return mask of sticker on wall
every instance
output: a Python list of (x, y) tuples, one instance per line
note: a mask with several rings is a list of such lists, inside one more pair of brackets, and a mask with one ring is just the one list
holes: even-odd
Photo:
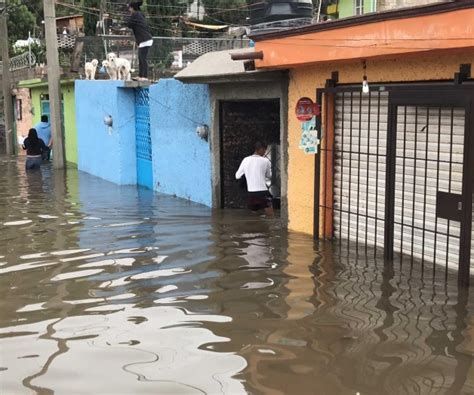
[(314, 117), (310, 120), (302, 123), (302, 133), (299, 148), (303, 150), (305, 154), (316, 154), (318, 151), (318, 147), (320, 143), (320, 140), (318, 136), (318, 131), (316, 128), (316, 117)]
[(304, 97), (299, 99), (296, 105), (295, 112), (297, 119), (302, 122), (307, 122), (312, 120), (316, 116), (320, 116), (320, 106), (314, 103), (311, 98)]

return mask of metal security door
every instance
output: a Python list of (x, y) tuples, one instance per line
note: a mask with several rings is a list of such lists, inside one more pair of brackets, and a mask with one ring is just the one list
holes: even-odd
[(377, 247), (383, 247), (384, 239), (385, 211), (385, 195), (387, 132), (388, 92), (372, 92), (366, 95), (359, 91), (348, 90), (337, 93), (335, 99), (334, 149), (336, 153), (334, 157), (334, 202), (333, 211), (334, 237), (340, 241), (345, 240), (354, 242), (358, 245)]
[(474, 269), (474, 231), (472, 221), (474, 214), (473, 198), (474, 178), (474, 92), (472, 85), (420, 85), (408, 86), (399, 85), (372, 87), (370, 94), (363, 94), (359, 87), (330, 86), (317, 91), (318, 103), (323, 103), (324, 135), (320, 154), (315, 159), (315, 235), (335, 239), (351, 248), (375, 247), (375, 253), (382, 248), (387, 261), (393, 260), (395, 252), (399, 260), (409, 260), (423, 270), (429, 266), (434, 273), (440, 268), (458, 270), (460, 283), (468, 284), (470, 271)]
[(395, 252), (400, 254), (400, 259), (408, 258), (420, 264), (423, 271), (425, 263), (432, 263), (435, 271), (438, 264), (458, 270), (460, 282), (467, 282), (469, 277), (472, 216), (472, 168), (470, 150), (472, 127), (471, 122), (471, 98), (467, 91), (453, 89), (441, 91), (405, 91), (391, 92), (389, 100), (388, 133), (389, 137), (387, 153), (388, 160), (387, 179), (385, 249), (387, 259), (393, 259)]
[(136, 141), (137, 178), (138, 185), (153, 189), (152, 149), (150, 127), (149, 88), (140, 88), (135, 90)]

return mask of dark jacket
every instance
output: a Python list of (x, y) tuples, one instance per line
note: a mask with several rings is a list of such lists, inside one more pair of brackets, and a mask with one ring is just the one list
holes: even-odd
[(43, 140), (39, 138), (33, 143), (34, 142), (29, 139), (31, 138), (26, 138), (23, 143), (23, 149), (27, 150), (27, 155), (32, 156), (36, 156), (40, 155), (44, 152), (48, 152), (50, 150), (49, 149), (45, 144)]
[(126, 19), (126, 26), (132, 29), (137, 43), (138, 44), (152, 39), (152, 36), (144, 15), (140, 12), (135, 12)]

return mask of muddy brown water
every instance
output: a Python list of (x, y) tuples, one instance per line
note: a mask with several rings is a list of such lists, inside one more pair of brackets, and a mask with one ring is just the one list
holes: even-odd
[(278, 219), (269, 220), (238, 211), (215, 211), (178, 199), (131, 187), (119, 187), (72, 169), (62, 172), (46, 167), (39, 172), (25, 175), (22, 160), (0, 159), (0, 389), (2, 394), (248, 394), (474, 394), (474, 301), (471, 292), (458, 292), (455, 273), (444, 274), (443, 270), (421, 272), (416, 264), (385, 266), (381, 258), (328, 243), (315, 244), (310, 237), (287, 232)]

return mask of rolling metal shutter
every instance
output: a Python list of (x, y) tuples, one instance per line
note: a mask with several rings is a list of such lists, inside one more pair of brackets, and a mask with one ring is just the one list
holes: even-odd
[[(412, 258), (458, 268), (460, 240), (460, 222), (436, 217), (437, 191), (462, 195), (465, 115), (465, 108), (409, 106), (398, 106), (395, 168), (394, 251)], [(334, 206), (334, 237), (340, 240), (348, 240), (359, 245), (384, 247), (386, 170), (387, 156), (387, 137), (389, 98), (388, 92), (376, 91), (364, 96), (361, 92), (345, 91), (337, 94), (335, 107)]]
[(372, 92), (367, 95), (357, 92), (341, 92), (336, 95), (335, 128), (334, 189), (334, 236), (341, 240), (348, 240), (369, 246), (383, 247), (384, 241), (385, 197), (385, 181), (387, 138), (388, 92)]
[(395, 214), (394, 251), (425, 261), (439, 263), (458, 269), (461, 222), (436, 217), (437, 195), (438, 191), (462, 195), (464, 148), (465, 108), (448, 108), (413, 106), (398, 106), (395, 177)]

